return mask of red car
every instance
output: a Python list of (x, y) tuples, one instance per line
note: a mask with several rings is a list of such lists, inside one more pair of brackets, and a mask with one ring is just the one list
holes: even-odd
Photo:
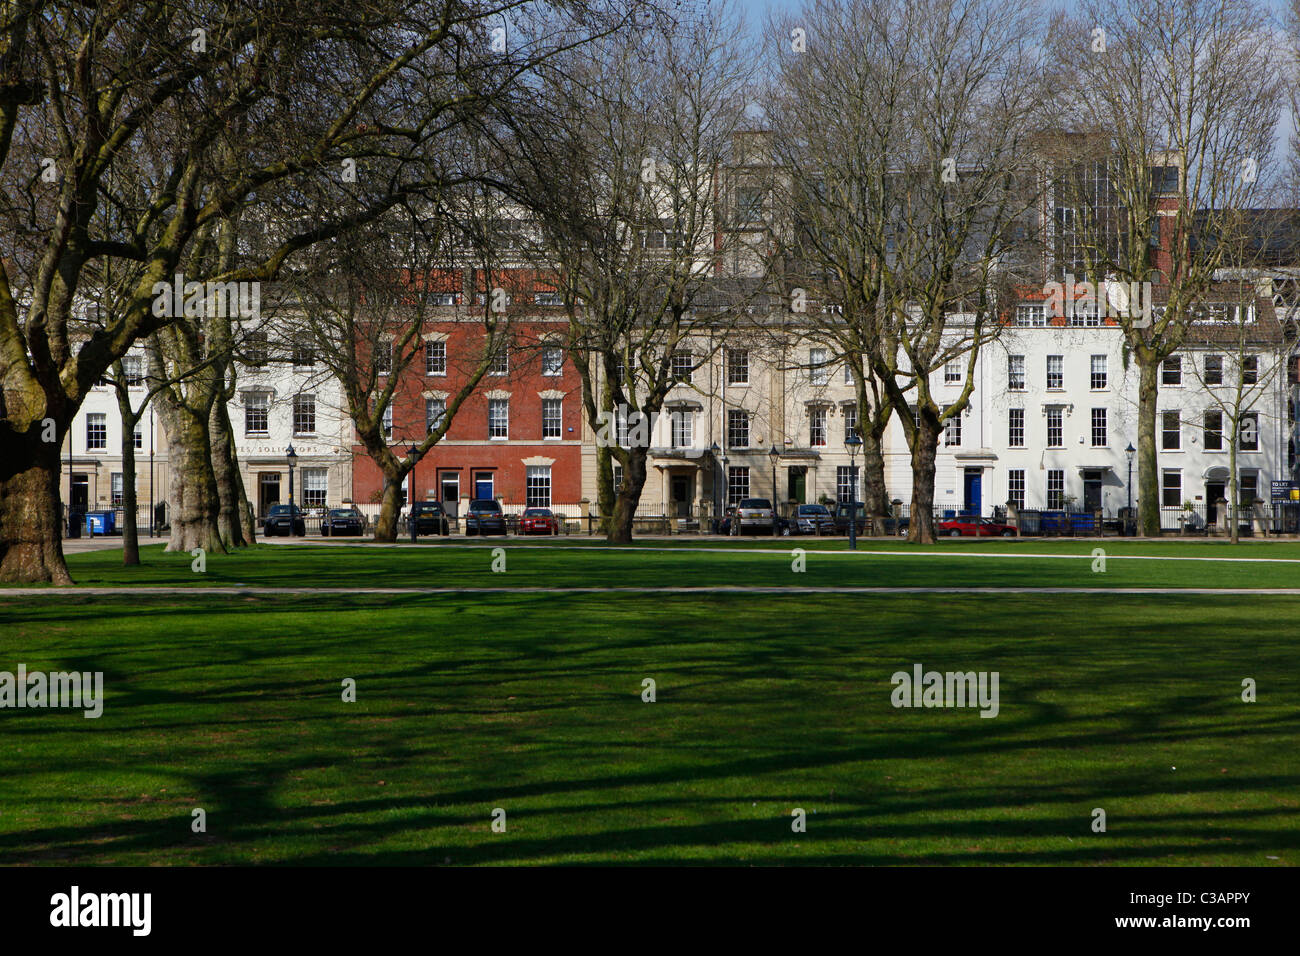
[(559, 520), (549, 509), (541, 508), (529, 508), (524, 511), (519, 523), (520, 533), (527, 535), (538, 534), (555, 535), (560, 534)]
[(965, 517), (939, 522), (936, 526), (936, 533), (953, 537), (968, 536), (991, 536), (1012, 537), (1016, 535), (1015, 527), (995, 520), (991, 518), (977, 517)]

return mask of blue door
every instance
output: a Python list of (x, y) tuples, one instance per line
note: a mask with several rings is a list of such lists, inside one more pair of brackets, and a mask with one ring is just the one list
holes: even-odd
[(489, 500), (494, 497), (494, 482), (492, 473), (488, 472), (480, 472), (475, 474), (475, 498)]
[(981, 495), (982, 469), (967, 469), (965, 473), (965, 511), (973, 515), (980, 515), (982, 506)]

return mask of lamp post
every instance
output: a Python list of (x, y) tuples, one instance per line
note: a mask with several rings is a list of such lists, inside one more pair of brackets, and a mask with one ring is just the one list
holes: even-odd
[(720, 486), (722, 466), (722, 460), (720, 456), (720, 449), (717, 443), (713, 442), (709, 449), (714, 462), (713, 501), (714, 505), (713, 530), (717, 532), (720, 521), (719, 515), (720, 509)]
[(297, 461), (297, 455), (291, 443), (287, 448), (286, 455), (289, 471), (289, 489), (290, 525), (290, 537), (294, 536), (296, 530), (294, 496), (294, 472)]
[(850, 550), (856, 550), (857, 544), (856, 521), (857, 477), (856, 455), (862, 444), (862, 440), (855, 431), (845, 438), (845, 445), (849, 450), (851, 462), (849, 525), (849, 538)]
[(1131, 484), (1132, 476), (1132, 466), (1135, 449), (1130, 441), (1125, 449), (1125, 453), (1127, 458), (1127, 502), (1125, 524), (1124, 522), (1126, 536), (1131, 536), (1131, 531), (1130, 524), (1132, 520), (1131, 507), (1132, 509), (1132, 488)]
[(415, 470), (415, 466), (418, 459), (419, 449), (413, 444), (408, 447), (407, 451), (412, 463), (410, 471), (411, 497), (411, 506), (409, 515), (411, 540), (415, 544), (417, 537), (417, 525), (415, 511), (415, 491), (417, 484)]
[(153, 411), (151, 403), (149, 410), (150, 420), (149, 432), (150, 450), (150, 518), (149, 522), (150, 532), (150, 538), (155, 537), (156, 508), (155, 503), (155, 437)]
[(773, 537), (778, 534), (777, 493), (776, 466), (781, 453), (773, 443), (768, 453), (772, 471), (772, 496), (773, 510), (772, 531)]

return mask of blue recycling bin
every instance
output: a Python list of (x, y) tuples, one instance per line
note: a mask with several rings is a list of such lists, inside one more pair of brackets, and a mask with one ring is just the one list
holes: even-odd
[(115, 529), (115, 513), (111, 511), (98, 511), (86, 513), (86, 528), (88, 535), (108, 535), (113, 533)]

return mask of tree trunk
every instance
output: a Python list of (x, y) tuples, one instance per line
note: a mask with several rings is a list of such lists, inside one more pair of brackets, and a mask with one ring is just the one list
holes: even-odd
[(936, 459), (939, 430), (932, 416), (922, 412), (921, 426), (916, 433), (911, 457), (913, 485), (908, 540), (922, 544), (935, 544), (934, 513), (934, 498), (936, 471)]
[(1155, 537), (1160, 535), (1160, 493), (1155, 434), (1158, 397), (1157, 381), (1159, 370), (1159, 362), (1146, 363), (1139, 360), (1138, 431), (1137, 455), (1138, 461), (1138, 471), (1137, 514), (1139, 535)]
[(20, 583), (48, 582), (61, 585), (73, 584), (62, 553), (62, 524), (59, 494), (60, 442), (41, 442), (41, 422), (31, 423), (27, 432), (18, 434), (7, 428), (0, 431), (0, 581)]
[(123, 566), (136, 566), (140, 565), (137, 517), (138, 502), (136, 486), (137, 468), (134, 443), (134, 423), (123, 419), (123, 430), (122, 472), (123, 482)]
[(212, 404), (209, 426), (212, 454), (212, 465), (218, 501), (217, 523), (221, 539), (228, 550), (248, 545), (243, 533), (244, 524), (241, 514), (240, 477), (238, 463), (235, 455), (233, 431), (225, 403), (220, 398)]
[(390, 474), (385, 473), (381, 509), (375, 525), (374, 542), (392, 542), (396, 540), (400, 506), (398, 499), (402, 481), (407, 477), (405, 472)]
[(1233, 425), (1229, 450), (1229, 485), (1227, 509), (1230, 525), (1230, 541), (1234, 544), (1239, 544), (1239, 532), (1238, 505), (1240, 499), (1237, 460), (1239, 421), (1239, 415)]
[(171, 525), (169, 542), (165, 550), (169, 552), (189, 552), (196, 547), (212, 553), (225, 553), (219, 523), (220, 501), (212, 462), (212, 451), (208, 422), (210, 410), (198, 416), (186, 406), (163, 400), (158, 402), (158, 413), (167, 436), (170, 457), (169, 498)]
[(625, 471), (624, 482), (626, 493), (618, 493), (607, 529), (606, 538), (609, 543), (624, 544), (632, 543), (633, 538), (633, 524), (646, 479), (646, 450), (633, 448), (629, 455), (629, 466)]
[(880, 535), (884, 533), (885, 518), (890, 510), (885, 477), (885, 467), (882, 436), (868, 432), (861, 435), (863, 443), (862, 487), (863, 503), (871, 524), (871, 534)]

